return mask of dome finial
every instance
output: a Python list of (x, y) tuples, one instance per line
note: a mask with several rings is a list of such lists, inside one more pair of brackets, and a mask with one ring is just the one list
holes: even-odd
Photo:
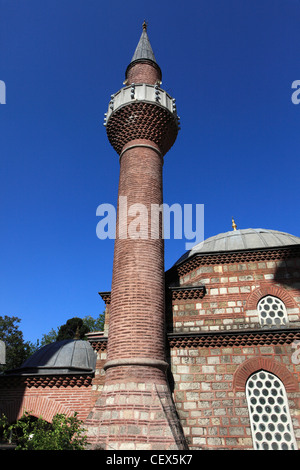
[(232, 227), (235, 232), (237, 230), (237, 226), (232, 216)]
[(146, 20), (144, 20), (142, 27), (143, 27), (143, 31), (147, 31), (148, 22), (147, 24)]

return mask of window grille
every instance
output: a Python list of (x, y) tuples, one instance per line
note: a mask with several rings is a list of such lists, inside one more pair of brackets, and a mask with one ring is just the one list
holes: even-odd
[(288, 321), (286, 309), (284, 304), (281, 300), (276, 297), (269, 295), (267, 295), (260, 300), (257, 305), (260, 323), (263, 326), (270, 326), (274, 325), (277, 326), (283, 325), (287, 325)]
[(263, 370), (254, 374), (248, 379), (246, 386), (246, 393), (250, 418), (251, 428), (254, 448), (257, 450), (297, 450), (297, 446), (293, 430), (285, 389), (279, 378), (270, 373)]

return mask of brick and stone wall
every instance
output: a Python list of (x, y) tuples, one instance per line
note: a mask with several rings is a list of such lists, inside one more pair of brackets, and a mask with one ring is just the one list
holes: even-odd
[(230, 330), (242, 328), (260, 328), (256, 306), (259, 299), (268, 294), (273, 295), (281, 299), (286, 307), (290, 326), (300, 327), (300, 258), (280, 259), (280, 252), (277, 260), (250, 262), (245, 261), (220, 264), (212, 263), (198, 266), (190, 271), (179, 276), (179, 286), (185, 287), (205, 286), (206, 294), (202, 299), (189, 299), (177, 298), (173, 294), (172, 309), (172, 317), (169, 321), (168, 330), (173, 332), (188, 331), (213, 331)]
[[(215, 257), (204, 258), (190, 263), (190, 270), (185, 265), (176, 267), (168, 276), (171, 286), (172, 308), (168, 309), (168, 324), (171, 371), (170, 378), (173, 385), (173, 396), (190, 449), (253, 449), (248, 407), (245, 392), (245, 384), (249, 376), (257, 370), (264, 369), (274, 374), (280, 378), (286, 389), (294, 431), (300, 448), (300, 394), (299, 390), (300, 376), (300, 365), (293, 358), (295, 346), (300, 339), (299, 325), (300, 287), (300, 257), (287, 257), (285, 250), (272, 255), (273, 259), (268, 259), (268, 255), (259, 254), (255, 261), (255, 253), (250, 260), (249, 255), (241, 256), (236, 261), (228, 255), (221, 261)], [(287, 310), (288, 322), (284, 328), (272, 327), (268, 329), (261, 327), (256, 307), (259, 300), (268, 294), (277, 297), (283, 301)]]
[[(244, 386), (237, 382), (235, 378), (243, 364), (252, 359), (256, 361), (254, 368), (249, 370), (247, 377), (256, 370), (263, 369), (273, 372), (278, 362), (283, 367), (282, 380), (287, 392), (294, 430), (300, 445), (300, 423), (299, 419), (300, 397), (299, 389), (300, 373), (300, 366), (292, 363), (291, 359), (293, 351), (291, 344), (275, 345), (262, 344), (242, 346), (241, 344), (221, 347), (171, 347), (171, 367), (174, 383), (174, 399), (190, 449), (253, 449), (251, 433), (249, 415)], [(290, 373), (295, 380), (290, 387)], [(268, 358), (267, 364), (263, 361)]]

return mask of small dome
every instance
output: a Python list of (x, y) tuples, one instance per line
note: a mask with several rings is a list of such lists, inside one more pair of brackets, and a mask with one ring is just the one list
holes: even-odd
[(300, 244), (300, 238), (287, 233), (273, 230), (259, 229), (243, 229), (241, 230), (234, 230), (211, 237), (193, 247), (190, 251), (186, 253), (178, 260), (176, 264), (180, 263), (185, 260), (196, 254), (203, 254), (243, 250), (281, 247)]
[(20, 368), (8, 371), (5, 373), (16, 375), (45, 375), (68, 374), (81, 374), (92, 373), (95, 371), (96, 361), (96, 354), (89, 342), (82, 340), (61, 340), (63, 341), (54, 342), (43, 347), (38, 350), (24, 362)]

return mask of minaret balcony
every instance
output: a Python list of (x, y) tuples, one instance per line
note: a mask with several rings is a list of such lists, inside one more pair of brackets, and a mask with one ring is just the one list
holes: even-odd
[(123, 88), (113, 95), (111, 95), (111, 99), (109, 103), (108, 110), (105, 116), (104, 126), (106, 124), (113, 113), (123, 107), (135, 103), (140, 102), (154, 104), (167, 110), (173, 115), (179, 124), (179, 118), (177, 114), (175, 99), (157, 85), (145, 84), (132, 84)]

